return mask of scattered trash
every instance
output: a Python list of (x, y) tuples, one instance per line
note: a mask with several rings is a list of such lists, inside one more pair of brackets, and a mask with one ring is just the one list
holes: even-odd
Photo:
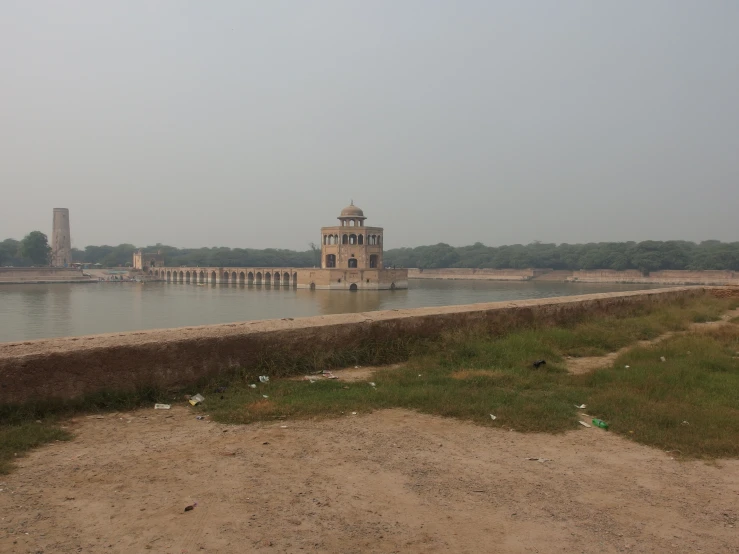
[(370, 382), (369, 385), (373, 387), (376, 387), (376, 383), (372, 382)]
[(359, 369), (359, 366), (355, 366), (355, 369)]
[(532, 365), (533, 365), (534, 368), (538, 369), (540, 366), (545, 365), (546, 365), (546, 361), (543, 359), (539, 359), (541, 360), (534, 361)]
[(255, 388), (258, 386), (255, 384), (249, 384), (249, 387), (251, 388)]
[(685, 426), (689, 425), (689, 422), (687, 421), (682, 421), (681, 425)]
[(625, 369), (629, 369), (631, 367), (629, 365), (625, 365), (624, 367)]
[(528, 457), (530, 458), (526, 458), (526, 460), (533, 461), (537, 461), (541, 463), (552, 461), (551, 459), (534, 457)]
[(265, 383), (269, 382), (269, 377), (267, 376), (259, 376), (259, 380), (261, 383)]
[(201, 415), (199, 415), (197, 416), (196, 417), (197, 420), (202, 420), (206, 419), (206, 416)]
[(591, 428), (591, 425), (581, 420), (578, 422), (583, 426), (587, 428)]
[(263, 395), (263, 398), (268, 398), (268, 395)]
[(287, 425), (284, 425), (280, 426), (280, 428), (285, 429), (287, 428)]
[(592, 419), (592, 424), (597, 427), (607, 430), (609, 426), (608, 425), (605, 421), (598, 419)]
[(580, 409), (584, 409), (586, 408), (586, 404), (582, 404), (580, 405), (575, 405), (576, 408)]
[(196, 502), (191, 505), (186, 506), (184, 510), (184, 512), (192, 511), (197, 505), (197, 502)]
[(666, 358), (663, 356), (661, 358), (660, 356), (660, 360), (663, 362), (666, 362)]
[(189, 403), (193, 406), (203, 402), (205, 399), (201, 394), (197, 394), (189, 398)]
[(495, 415), (491, 414), (489, 414), (491, 419), (494, 420), (498, 419), (497, 418)]
[(263, 445), (268, 445), (271, 443), (267, 442), (263, 442)]
[(423, 374), (418, 374), (418, 377), (421, 377), (422, 375)]
[(352, 415), (357, 415), (357, 412), (352, 412)]
[(170, 404), (166, 404), (156, 403), (154, 407), (154, 409), (168, 410), (172, 407), (171, 406)]

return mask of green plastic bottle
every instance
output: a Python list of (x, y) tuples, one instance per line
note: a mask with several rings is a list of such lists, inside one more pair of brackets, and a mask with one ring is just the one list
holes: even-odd
[(599, 419), (593, 419), (592, 422), (593, 425), (607, 430), (608, 428), (608, 423)]

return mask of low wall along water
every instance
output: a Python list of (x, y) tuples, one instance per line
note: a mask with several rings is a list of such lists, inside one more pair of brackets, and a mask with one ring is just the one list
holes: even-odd
[[(148, 386), (167, 388), (179, 388), (236, 368), (273, 367), (272, 377), (283, 376), (288, 372), (284, 368), (320, 364), (331, 353), (342, 352), (350, 356), (373, 344), (389, 344), (394, 341), (434, 338), (446, 331), (479, 325), (492, 333), (500, 334), (514, 326), (534, 322), (550, 324), (566, 323), (590, 314), (616, 313), (639, 304), (672, 301), (705, 293), (703, 287), (690, 287), (564, 297), (522, 301), (332, 315), (288, 320), (269, 320), (207, 326), (40, 340), (0, 344), (0, 404), (12, 404), (50, 399), (68, 399), (105, 390), (126, 391)], [(736, 289), (716, 289), (717, 295), (725, 290), (734, 293)]]

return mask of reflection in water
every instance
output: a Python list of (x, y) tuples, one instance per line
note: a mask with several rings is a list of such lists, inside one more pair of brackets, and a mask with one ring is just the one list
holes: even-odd
[(111, 283), (32, 285), (0, 285), (0, 342), (154, 328), (181, 327), (251, 320), (395, 309), (487, 302), (653, 288), (645, 285), (590, 284), (580, 283), (410, 280), (410, 289), (398, 291), (326, 291), (250, 285), (200, 285), (181, 283)]

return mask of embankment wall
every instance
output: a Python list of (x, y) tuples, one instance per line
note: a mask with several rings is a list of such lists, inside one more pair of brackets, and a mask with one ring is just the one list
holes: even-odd
[(12, 268), (4, 267), (0, 269), (0, 283), (28, 283), (51, 282), (61, 282), (88, 281), (89, 279), (83, 275), (82, 271), (78, 269), (49, 267), (39, 268), (26, 267)]
[(518, 281), (529, 280), (550, 270), (535, 269), (531, 268), (527, 269), (495, 269), (483, 268), (479, 269), (471, 268), (452, 268), (428, 269), (408, 268), (408, 279), (450, 279), (509, 280)]
[(339, 351), (350, 356), (372, 345), (382, 348), (398, 341), (434, 338), (446, 331), (475, 326), (500, 335), (514, 326), (533, 322), (559, 324), (596, 314), (620, 312), (641, 304), (668, 302), (703, 294), (703, 287), (676, 288), (599, 294), (521, 301), (333, 315), (289, 320), (269, 320), (206, 326), (39, 340), (13, 343), (0, 343), (0, 404), (12, 404), (58, 398), (67, 399), (104, 390), (131, 390), (148, 386), (177, 388), (238, 368), (273, 367), (272, 376), (279, 376), (285, 367), (296, 367), (297, 361), (323, 370), (329, 354)]
[(667, 270), (650, 272), (647, 276), (636, 270), (619, 271), (615, 270), (582, 270), (574, 272), (568, 280), (582, 282), (624, 283), (647, 284), (693, 285), (721, 286), (726, 285), (739, 285), (739, 272), (718, 270), (703, 270), (699, 271), (679, 270)]
[(617, 283), (718, 286), (739, 285), (739, 272), (727, 270), (705, 270), (701, 271), (675, 270), (654, 271), (646, 275), (637, 270), (626, 270), (622, 271), (606, 269), (567, 271), (540, 268), (518, 269), (490, 269), (456, 268), (426, 269), (410, 268), (408, 272), (408, 279), (440, 279), (522, 281), (531, 280), (568, 282), (572, 281), (592, 283)]

